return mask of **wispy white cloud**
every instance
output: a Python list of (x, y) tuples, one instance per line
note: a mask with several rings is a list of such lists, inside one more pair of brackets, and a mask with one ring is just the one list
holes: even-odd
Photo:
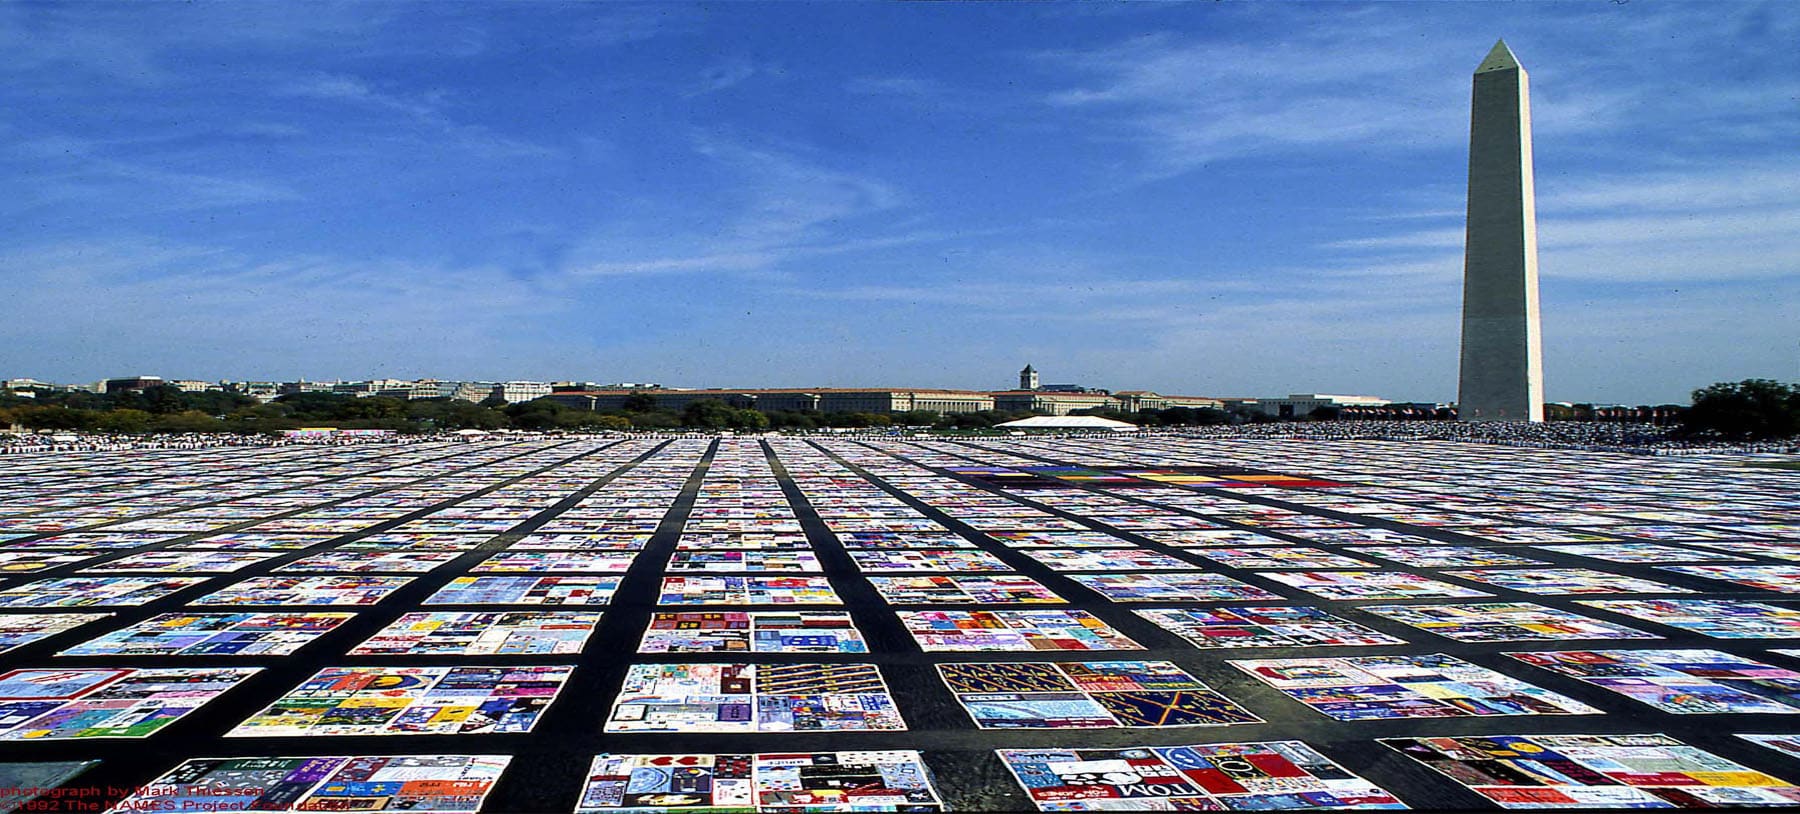
[(692, 98), (727, 90), (749, 80), (762, 72), (761, 67), (746, 59), (733, 59), (713, 65), (706, 68), (690, 89), (683, 93), (683, 97)]
[[(21, 218), (70, 206), (103, 205), (110, 207), (128, 200), (137, 215), (263, 204), (300, 200), (303, 196), (288, 185), (275, 181), (245, 177), (234, 177), (162, 166), (148, 160), (112, 157), (116, 146), (93, 139), (54, 136), (20, 142), (0, 151), (0, 157), (9, 153), (21, 162), (23, 176), (30, 179), (30, 193), (0, 200), (0, 211)], [(87, 210), (88, 217), (99, 216), (94, 209)]]
[[(933, 232), (885, 233), (869, 229), (871, 216), (892, 214), (909, 200), (897, 186), (870, 175), (831, 168), (785, 151), (700, 135), (694, 141), (694, 152), (712, 162), (731, 193), (722, 205), (726, 214), (714, 222), (694, 225), (687, 234), (670, 237), (667, 225), (621, 224), (579, 253), (584, 256), (570, 265), (569, 271), (578, 276), (754, 271), (773, 268), (788, 260), (892, 247), (936, 238)], [(695, 246), (698, 251), (669, 255), (669, 245)]]
[[(1539, 230), (1540, 266), (1545, 279), (1599, 282), (1753, 280), (1792, 276), (1800, 260), (1800, 162), (1780, 159), (1750, 163), (1732, 162), (1634, 174), (1615, 173), (1540, 182)], [(1406, 261), (1420, 253), (1441, 255), (1451, 269), (1460, 269), (1461, 261), (1445, 252), (1462, 248), (1465, 233), (1460, 225), (1435, 228), (1391, 231), (1330, 242), (1321, 247), (1380, 267), (1407, 268)], [(1432, 273), (1432, 265), (1411, 266), (1420, 273)]]
[(1434, 56), (1417, 49), (1369, 49), (1367, 38), (1335, 28), (1328, 31), (1299, 31), (1291, 41), (1273, 46), (1189, 39), (1168, 35), (1141, 36), (1100, 49), (1049, 54), (1042, 59), (1080, 77), (1079, 83), (1049, 95), (1047, 101), (1054, 106), (1093, 113), (1096, 125), (1143, 148), (1150, 176), (1178, 174), (1223, 158), (1329, 145), (1378, 144), (1390, 149), (1445, 142), (1455, 135), (1461, 112), (1442, 102), (1457, 92), (1465, 79), (1444, 76), (1432, 63)]
[[(1394, 6), (1354, 8), (1319, 25), (1317, 10), (1275, 6), (1257, 10), (1264, 24), (1290, 21), (1281, 42), (1228, 41), (1201, 34), (1153, 33), (1086, 49), (1066, 49), (1040, 55), (1038, 63), (1063, 79), (1063, 87), (1045, 97), (1052, 107), (1091, 115), (1095, 136), (1135, 144), (1141, 153), (1137, 171), (1150, 179), (1179, 174), (1219, 160), (1290, 155), (1326, 148), (1374, 152), (1455, 149), (1466, 141), (1469, 72), (1495, 36), (1494, 21), (1454, 8), (1427, 15)], [(1795, 65), (1791, 36), (1800, 36), (1791, 15), (1770, 15), (1754, 4), (1715, 7), (1716, 15), (1601, 14), (1595, 9), (1563, 9), (1505, 27), (1533, 78), (1533, 118), (1538, 135), (1574, 152), (1628, 156), (1639, 162), (1679, 152), (1684, 135), (1661, 132), (1668, 121), (1683, 121), (1686, 138), (1715, 149), (1725, 141), (1766, 144), (1792, 127), (1796, 82), (1781, 67)], [(1673, 42), (1651, 55), (1627, 48), (1594, 49), (1593, 38), (1603, 31), (1616, 37)], [(1721, 66), (1716, 50), (1691, 43), (1733, 42), (1736, 65)], [(1724, 67), (1742, 81), (1687, 82), (1688, 77), (1716, 75)]]
[[(180, 370), (196, 376), (337, 376), (347, 369), (384, 370), (395, 374), (488, 377), (507, 375), (506, 362), (547, 372), (553, 356), (568, 364), (580, 346), (571, 336), (558, 339), (568, 354), (540, 353), (543, 344), (535, 329), (571, 308), (563, 292), (518, 279), (497, 268), (426, 266), (398, 260), (351, 260), (329, 256), (253, 256), (234, 250), (145, 239), (50, 244), (0, 254), (0, 274), (16, 292), (12, 306), (25, 313), (57, 315), (50, 320), (10, 320), (0, 325), (0, 368), (15, 370)], [(228, 347), (243, 369), (221, 369), (218, 349)]]
[[(278, 97), (302, 99), (360, 109), (376, 116), (389, 115), (400, 119), (434, 147), (448, 146), (487, 158), (526, 158), (551, 156), (558, 152), (548, 147), (497, 132), (491, 127), (458, 121), (448, 112), (448, 93), (440, 89), (409, 93), (377, 87), (357, 76), (338, 73), (315, 73), (283, 80), (271, 90)], [(376, 120), (370, 126), (390, 137), (407, 135), (406, 129), (395, 130), (389, 123)], [(353, 120), (340, 118), (334, 126), (348, 127)]]
[(378, 91), (362, 79), (350, 75), (321, 73), (296, 78), (284, 83), (275, 90), (276, 95), (339, 102), (399, 113), (424, 121), (438, 122), (442, 120), (441, 94), (420, 98), (407, 98), (395, 93)]
[(587, 46), (611, 47), (631, 44), (665, 36), (692, 34), (701, 28), (701, 19), (694, 6), (658, 2), (654, 3), (622, 3), (588, 4), (579, 7), (578, 18), (567, 25), (567, 35), (573, 41)]
[(188, 81), (187, 72), (169, 62), (168, 54), (185, 49), (257, 49), (267, 52), (321, 47), (354, 48), (388, 24), (400, 8), (350, 2), (321, 1), (296, 5), (273, 3), (193, 3), (177, 5), (107, 4), (64, 6), (53, 4), (0, 4), (0, 49), (8, 58), (0, 61), (0, 72), (21, 76), (43, 75), (46, 71), (72, 71), (129, 85), (159, 86)]

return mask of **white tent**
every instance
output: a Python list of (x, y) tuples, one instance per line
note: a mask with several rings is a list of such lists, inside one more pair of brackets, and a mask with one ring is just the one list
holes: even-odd
[(1136, 425), (1094, 416), (1036, 416), (1000, 424), (996, 427), (1014, 429), (1135, 431), (1139, 429)]

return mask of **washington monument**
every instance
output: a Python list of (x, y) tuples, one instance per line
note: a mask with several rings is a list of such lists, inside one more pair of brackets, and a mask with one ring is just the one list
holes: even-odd
[(1459, 392), (1459, 418), (1476, 421), (1543, 421), (1543, 395), (1535, 209), (1528, 76), (1508, 47), (1500, 40), (1476, 69), (1473, 79), (1464, 290)]

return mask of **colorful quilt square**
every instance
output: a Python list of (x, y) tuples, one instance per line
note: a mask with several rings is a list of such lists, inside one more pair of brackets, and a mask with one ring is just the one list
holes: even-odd
[(1414, 567), (1437, 568), (1461, 568), (1495, 566), (1520, 566), (1543, 565), (1542, 561), (1534, 560), (1508, 553), (1475, 548), (1440, 546), (1370, 546), (1347, 548), (1351, 552), (1393, 561)]
[(871, 664), (633, 664), (605, 725), (605, 732), (791, 732), (907, 729), (877, 668)]
[(88, 560), (100, 555), (94, 553), (83, 553), (48, 551), (0, 551), (0, 575), (9, 575), (30, 573), (73, 564)]
[(878, 549), (874, 550), (851, 550), (850, 554), (859, 568), (865, 571), (934, 571), (957, 572), (1008, 571), (1014, 570), (989, 552), (975, 550), (944, 549)]
[(1298, 659), (1232, 660), (1228, 663), (1328, 717), (1343, 721), (1418, 718), (1477, 717), (1519, 715), (1599, 714), (1598, 710), (1566, 697), (1444, 654)]
[(1011, 575), (987, 576), (915, 576), (869, 577), (870, 582), (888, 603), (897, 605), (910, 604), (1054, 604), (1066, 601), (1030, 577)]
[(201, 573), (229, 573), (284, 555), (278, 551), (155, 551), (129, 555), (120, 559), (84, 568), (83, 573), (176, 572)]
[(56, 614), (0, 614), (0, 653), (4, 652), (75, 629), (88, 623), (108, 618), (111, 614), (60, 613)]
[(227, 733), (227, 737), (271, 737), (327, 735), (463, 735), (530, 731), (561, 689), (572, 668), (560, 666), (480, 667), (339, 667), (322, 670), (264, 710), (258, 712)]
[(602, 616), (597, 612), (553, 611), (493, 611), (489, 612), (409, 612), (351, 651), (349, 655), (570, 655), (579, 654)]
[(1284, 546), (1278, 547), (1244, 548), (1210, 548), (1192, 553), (1236, 569), (1281, 569), (1290, 568), (1313, 569), (1346, 569), (1375, 567), (1372, 563), (1331, 553), (1320, 549), (1301, 546)]
[(1094, 531), (1017, 531), (1013, 532), (998, 531), (986, 533), (988, 536), (1011, 548), (1125, 548), (1136, 547), (1133, 543), (1112, 535)]
[(1539, 641), (1594, 639), (1613, 640), (1662, 638), (1655, 635), (1623, 626), (1592, 619), (1562, 610), (1526, 603), (1471, 603), (1467, 604), (1425, 604), (1378, 606), (1365, 606), (1359, 609), (1444, 637), (1463, 642)]
[(257, 672), (261, 668), (72, 669), (23, 669), (0, 674), (0, 740), (47, 740), (104, 738), (143, 738), (162, 730)]
[(1150, 728), (1224, 725), (1262, 722), (1173, 663), (1158, 661), (1105, 661), (1054, 663), (962, 663), (937, 665), (938, 674), (981, 729), (1105, 728), (1110, 727)]
[(1299, 606), (1258, 606), (1254, 607), (1223, 607), (1204, 609), (1139, 609), (1134, 612), (1160, 627), (1182, 637), (1196, 647), (1215, 648), (1361, 646), (1405, 644), (1404, 641), (1311, 607)]
[(394, 576), (327, 575), (306, 577), (258, 577), (247, 579), (193, 601), (198, 605), (329, 606), (363, 606), (376, 604), (388, 595), (413, 581), (416, 577)]
[(1152, 572), (1128, 574), (1072, 574), (1069, 578), (1097, 592), (1113, 602), (1188, 601), (1198, 602), (1280, 600), (1281, 596), (1221, 574), (1199, 573)]
[(253, 757), (189, 759), (115, 805), (114, 811), (393, 811), (476, 812), (512, 758), (505, 755), (422, 755), (412, 756), (322, 757)]
[(1636, 599), (1632, 600), (1580, 600), (1579, 604), (1717, 638), (1731, 639), (1750, 638), (1781, 638), (1800, 637), (1800, 611), (1761, 603), (1735, 600), (1673, 599)]
[(824, 611), (796, 611), (792, 612), (695, 612), (654, 614), (638, 649), (639, 653), (867, 653), (869, 648), (847, 613)]
[(633, 551), (504, 551), (495, 554), (470, 569), (470, 573), (543, 573), (550, 572), (625, 573), (638, 554)]
[(1328, 600), (1395, 600), (1419, 598), (1465, 598), (1490, 597), (1494, 595), (1406, 572), (1392, 571), (1309, 571), (1305, 572), (1257, 572), (1258, 576), (1302, 590)]
[(713, 572), (736, 573), (778, 572), (806, 572), (817, 573), (822, 570), (815, 554), (809, 550), (678, 550), (672, 556), (667, 569), (671, 572)]
[(107, 606), (133, 606), (145, 604), (205, 582), (205, 577), (68, 577), (38, 581), (11, 586), (0, 591), (0, 608), (45, 608)]
[(1380, 739), (1381, 743), (1461, 784), (1504, 809), (1556, 809), (1727, 808), (1743, 806), (1793, 806), (1800, 803), (1800, 789), (1662, 734), (1626, 734), (1622, 735), (1509, 735)]
[(976, 548), (973, 542), (952, 533), (870, 531), (866, 532), (839, 532), (835, 535), (846, 549), (857, 550), (924, 548), (931, 549)]
[(1403, 809), (1407, 807), (1392, 794), (1351, 773), (1298, 740), (1255, 743), (1231, 743), (1086, 749), (997, 749), (997, 754), (1040, 811), (1383, 809)]
[(1576, 595), (1626, 593), (1694, 593), (1690, 590), (1652, 581), (1584, 568), (1537, 568), (1533, 569), (1500, 569), (1444, 571), (1446, 575), (1484, 583), (1511, 590), (1540, 595)]
[(1609, 544), (1552, 545), (1536, 546), (1544, 550), (1619, 563), (1720, 562), (1743, 561), (1739, 558), (1714, 552), (1650, 543), (1616, 543)]
[(665, 577), (662, 582), (659, 605), (762, 605), (767, 604), (790, 605), (841, 605), (842, 601), (824, 577), (695, 576), (691, 577)]
[(403, 573), (425, 573), (446, 564), (460, 556), (458, 552), (407, 552), (339, 550), (314, 554), (276, 568), (278, 572)]
[(1713, 650), (1614, 650), (1606, 651), (1548, 651), (1505, 654), (1527, 664), (1566, 675), (1674, 714), (1732, 713), (1800, 713), (1800, 673)]
[(1143, 650), (1142, 646), (1085, 611), (1071, 610), (994, 610), (990, 611), (899, 611), (898, 616), (925, 652), (965, 651), (1020, 651)]
[(475, 576), (455, 578), (425, 601), (424, 605), (458, 605), (462, 604), (485, 605), (605, 605), (610, 601), (623, 578), (613, 576)]
[(921, 756), (917, 751), (890, 750), (884, 751), (758, 754), (627, 755), (603, 754), (593, 759), (575, 814), (605, 814), (609, 812), (686, 809), (710, 811), (778, 812), (877, 811), (931, 812), (944, 810)]
[(162, 614), (63, 651), (64, 656), (286, 656), (354, 617), (350, 612), (313, 612), (309, 613), (238, 613)]
[(1726, 581), (1758, 589), (1782, 593), (1800, 593), (1800, 566), (1776, 565), (1761, 566), (1747, 565), (1743, 566), (1657, 566), (1661, 570), (1710, 579)]

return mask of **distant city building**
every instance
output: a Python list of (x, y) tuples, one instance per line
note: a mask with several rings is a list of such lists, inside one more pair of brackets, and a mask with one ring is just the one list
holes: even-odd
[(651, 398), (656, 408), (679, 411), (698, 401), (716, 400), (738, 409), (755, 409), (763, 412), (886, 413), (930, 410), (942, 413), (976, 412), (995, 409), (993, 396), (985, 392), (926, 389), (843, 388), (774, 388), (770, 389), (633, 390), (625, 389), (554, 393), (549, 398), (566, 405), (589, 410), (622, 410), (631, 399)]
[(336, 383), (331, 392), (359, 397), (369, 397), (378, 396), (402, 399), (407, 399), (411, 397), (414, 382), (405, 380), (389, 379), (373, 379), (375, 380)]
[(552, 394), (551, 385), (544, 382), (513, 381), (495, 384), (491, 389), (490, 397), (500, 399), (510, 403), (518, 403), (531, 401)]
[(285, 383), (267, 382), (250, 382), (224, 381), (220, 383), (226, 391), (240, 394), (261, 402), (267, 402), (290, 392), (286, 389), (289, 385)]
[(1043, 391), (1073, 393), (1107, 392), (1106, 391), (1075, 384), (1041, 384), (1039, 371), (1029, 364), (1019, 372), (1019, 386), (1017, 390), (1004, 392), (1022, 392)]
[(1052, 391), (1047, 388), (1034, 391), (1008, 391), (992, 393), (994, 409), (1009, 412), (1040, 412), (1052, 415), (1066, 415), (1079, 410), (1102, 409), (1113, 408), (1117, 403), (1110, 395), (1102, 392), (1070, 391)]
[(432, 379), (422, 379), (414, 382), (408, 389), (406, 399), (411, 400), (423, 400), (443, 398), (448, 398), (458, 383), (454, 382), (448, 382)]
[(466, 381), (451, 383), (454, 385), (449, 390), (447, 397), (455, 400), (479, 403), (491, 397), (493, 392), (494, 382), (472, 382)]
[[(281, 383), (278, 388), (281, 395), (304, 393), (335, 392), (335, 388), (342, 383), (336, 382), (310, 382), (301, 379), (300, 381)], [(239, 387), (254, 383), (238, 383)]]
[(215, 383), (196, 380), (173, 380), (166, 383), (177, 388), (183, 392), (203, 392), (214, 391), (222, 389), (220, 385)]
[(135, 391), (140, 392), (151, 387), (159, 386), (165, 383), (161, 377), (151, 376), (135, 376), (137, 377), (107, 379), (100, 383), (99, 392), (110, 394)]
[(1224, 405), (1220, 399), (1203, 397), (1163, 395), (1150, 391), (1118, 391), (1110, 394), (1118, 405), (1118, 409), (1124, 412), (1137, 412), (1145, 410), (1160, 410), (1176, 407), (1222, 409)]

